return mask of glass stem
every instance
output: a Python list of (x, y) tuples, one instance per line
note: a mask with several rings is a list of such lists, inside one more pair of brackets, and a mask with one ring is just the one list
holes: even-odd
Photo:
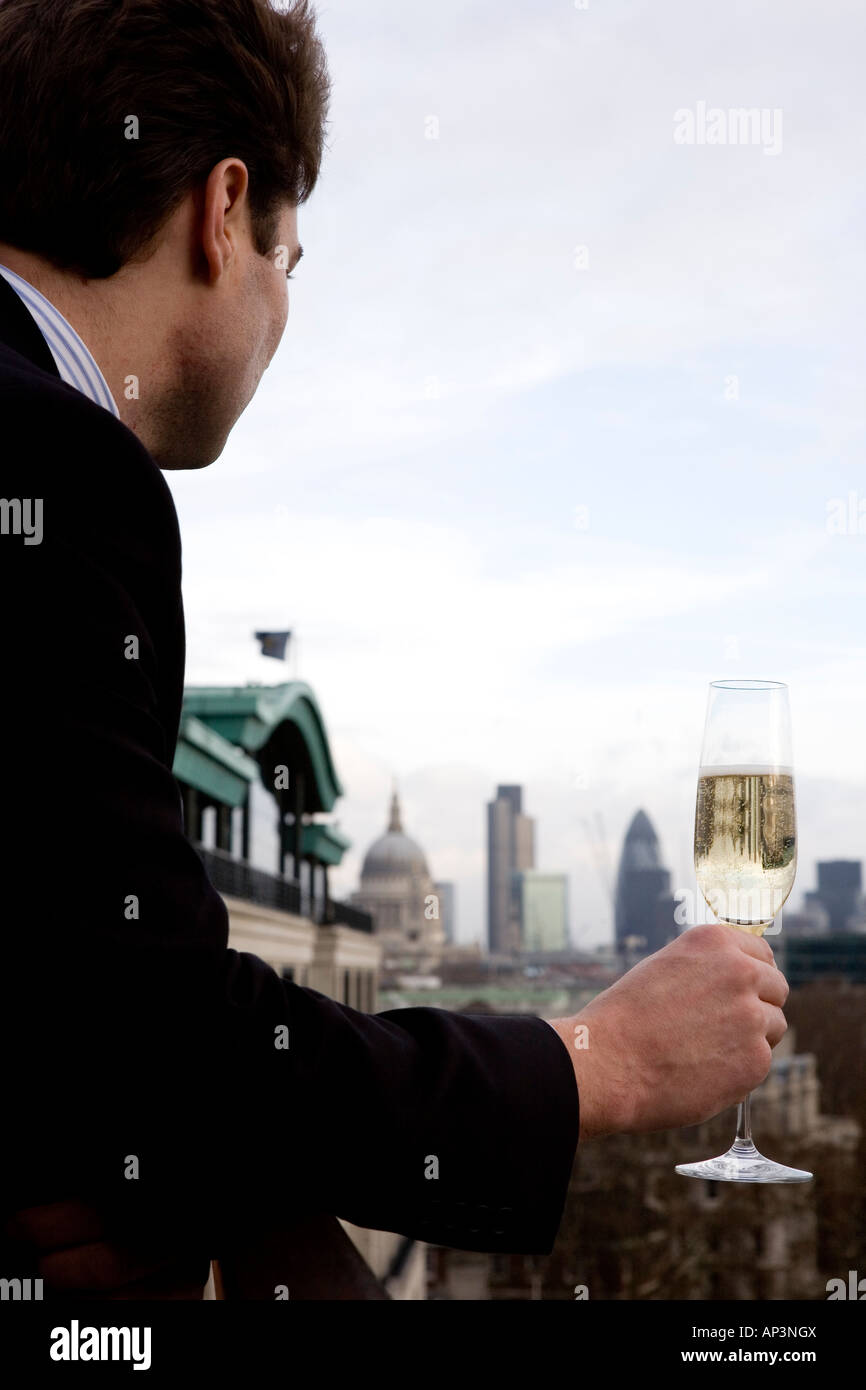
[(754, 1148), (751, 1130), (751, 1118), (750, 1109), (751, 1093), (738, 1105), (737, 1120), (737, 1129), (735, 1143), (736, 1148)]

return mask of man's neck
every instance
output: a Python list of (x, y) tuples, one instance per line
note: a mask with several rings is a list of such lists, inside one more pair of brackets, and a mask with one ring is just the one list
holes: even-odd
[(146, 415), (140, 402), (144, 383), (152, 391), (165, 369), (164, 360), (157, 369), (157, 355), (150, 348), (147, 326), (151, 316), (138, 313), (136, 272), (125, 268), (107, 280), (86, 279), (77, 273), (60, 270), (36, 255), (0, 242), (0, 263), (28, 282), (60, 312), (80, 337), (94, 358), (116, 403), (121, 421), (143, 438), (146, 434)]

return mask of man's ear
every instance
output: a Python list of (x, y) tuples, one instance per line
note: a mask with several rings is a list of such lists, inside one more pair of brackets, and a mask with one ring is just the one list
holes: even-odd
[(210, 284), (215, 284), (231, 263), (236, 252), (248, 205), (249, 174), (245, 163), (237, 158), (228, 158), (215, 165), (208, 177), (204, 191), (201, 231), (201, 248), (207, 267)]

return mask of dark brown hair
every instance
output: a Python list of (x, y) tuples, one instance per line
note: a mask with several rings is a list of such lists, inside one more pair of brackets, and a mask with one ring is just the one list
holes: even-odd
[(308, 0), (277, 9), (267, 0), (0, 0), (0, 239), (93, 278), (107, 278), (148, 245), (184, 197), (203, 182), (218, 161), (233, 155), (248, 164), (249, 198), (257, 250), (263, 255), (272, 247), (279, 202), (303, 203), (312, 191), (320, 170), (330, 89), (326, 60)]

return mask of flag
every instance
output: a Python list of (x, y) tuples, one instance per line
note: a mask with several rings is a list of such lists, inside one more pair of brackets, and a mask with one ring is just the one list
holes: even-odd
[(261, 654), (280, 660), (285, 660), (285, 653), (286, 645), (291, 635), (291, 630), (275, 632), (255, 632), (254, 636), (261, 643)]

